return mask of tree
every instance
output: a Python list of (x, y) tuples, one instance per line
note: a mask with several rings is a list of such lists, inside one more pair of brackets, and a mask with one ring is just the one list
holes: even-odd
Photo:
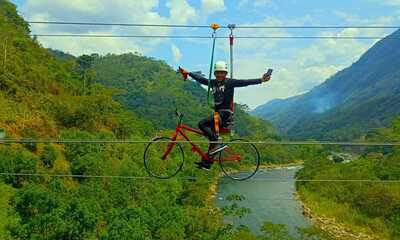
[(92, 69), (91, 68), (96, 57), (96, 55), (83, 55), (79, 57), (78, 56), (77, 62), (78, 66), (78, 70), (81, 74), (83, 82), (83, 94), (85, 94), (87, 85), (90, 85), (94, 80), (96, 76), (96, 72)]
[[(21, 147), (17, 147), (15, 150), (9, 147), (4, 147), (0, 149), (0, 172), (9, 173), (35, 173), (38, 160), (39, 160), (37, 156)], [(30, 176), (15, 176), (9, 175), (11, 176), (4, 176), (5, 182), (11, 184), (15, 187), (22, 187), (24, 182), (28, 180)]]
[(135, 209), (129, 208), (128, 209), (114, 210), (108, 218), (107, 230), (104, 234), (101, 239), (106, 240), (128, 239), (139, 240), (148, 240), (152, 239), (152, 235), (146, 223), (147, 221), (146, 219), (150, 217), (142, 209), (138, 208)]
[(56, 161), (58, 157), (58, 153), (51, 144), (46, 144), (43, 149), (43, 151), (41, 154), (41, 160), (45, 166), (51, 168), (54, 166), (54, 162)]

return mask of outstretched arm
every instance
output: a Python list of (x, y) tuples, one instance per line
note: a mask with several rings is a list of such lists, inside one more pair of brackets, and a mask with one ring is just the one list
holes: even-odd
[(208, 85), (208, 79), (207, 79), (199, 74), (191, 72), (190, 71), (189, 76), (201, 84), (206, 85)]
[(261, 84), (262, 82), (261, 78), (257, 79), (253, 79), (241, 80), (232, 79), (231, 82), (232, 86), (235, 87), (243, 87), (251, 85)]
[(204, 85), (208, 85), (208, 79), (205, 78), (200, 74), (192, 72), (189, 72), (181, 67), (179, 67), (177, 71), (177, 72), (181, 73), (183, 77), (185, 80), (186, 81), (189, 75), (191, 77), (198, 82)]
[(233, 87), (243, 87), (251, 85), (261, 84), (261, 83), (269, 81), (271, 77), (271, 75), (265, 74), (260, 78), (256, 79), (252, 79), (242, 80), (231, 79), (231, 84), (232, 82)]

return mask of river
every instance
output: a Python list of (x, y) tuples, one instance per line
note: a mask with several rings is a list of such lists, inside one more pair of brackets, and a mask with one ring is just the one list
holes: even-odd
[(295, 183), (292, 181), (296, 172), (301, 168), (299, 167), (287, 167), (289, 168), (269, 169), (261, 169), (252, 179), (245, 181), (236, 181), (230, 180), (224, 177), (219, 180), (218, 192), (215, 199), (217, 207), (223, 207), (232, 203), (225, 200), (226, 196), (233, 194), (243, 195), (245, 200), (238, 202), (239, 206), (248, 208), (252, 211), (248, 215), (240, 219), (238, 218), (226, 217), (225, 222), (232, 222), (236, 225), (242, 224), (248, 226), (252, 232), (259, 234), (262, 225), (264, 221), (270, 221), (274, 223), (285, 225), (291, 235), (296, 235), (296, 227), (305, 227), (310, 226), (310, 222), (303, 216), (301, 206), (294, 195), (295, 191)]

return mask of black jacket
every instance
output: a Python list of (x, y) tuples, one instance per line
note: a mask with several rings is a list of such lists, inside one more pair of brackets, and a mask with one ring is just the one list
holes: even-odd
[[(260, 84), (262, 83), (261, 79), (256, 79), (240, 80), (227, 78), (221, 83), (214, 79), (210, 80), (210, 86), (212, 90), (214, 97), (214, 101), (215, 105), (214, 110), (216, 111), (225, 110), (229, 110), (232, 99), (234, 95), (234, 88), (239, 87), (243, 87), (251, 85)], [(208, 79), (204, 77), (199, 74), (193, 73), (189, 73), (189, 76), (198, 82), (204, 85), (208, 85)]]

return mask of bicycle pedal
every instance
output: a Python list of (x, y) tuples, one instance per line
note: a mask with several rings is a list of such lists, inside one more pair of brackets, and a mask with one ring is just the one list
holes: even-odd
[(223, 145), (225, 146), (221, 146), (220, 148), (214, 150), (209, 153), (211, 155), (215, 155), (215, 154), (220, 152), (227, 148), (229, 146), (227, 145)]
[(196, 168), (207, 171), (210, 171), (211, 170), (211, 166), (210, 168), (207, 168), (201, 165), (197, 165)]

